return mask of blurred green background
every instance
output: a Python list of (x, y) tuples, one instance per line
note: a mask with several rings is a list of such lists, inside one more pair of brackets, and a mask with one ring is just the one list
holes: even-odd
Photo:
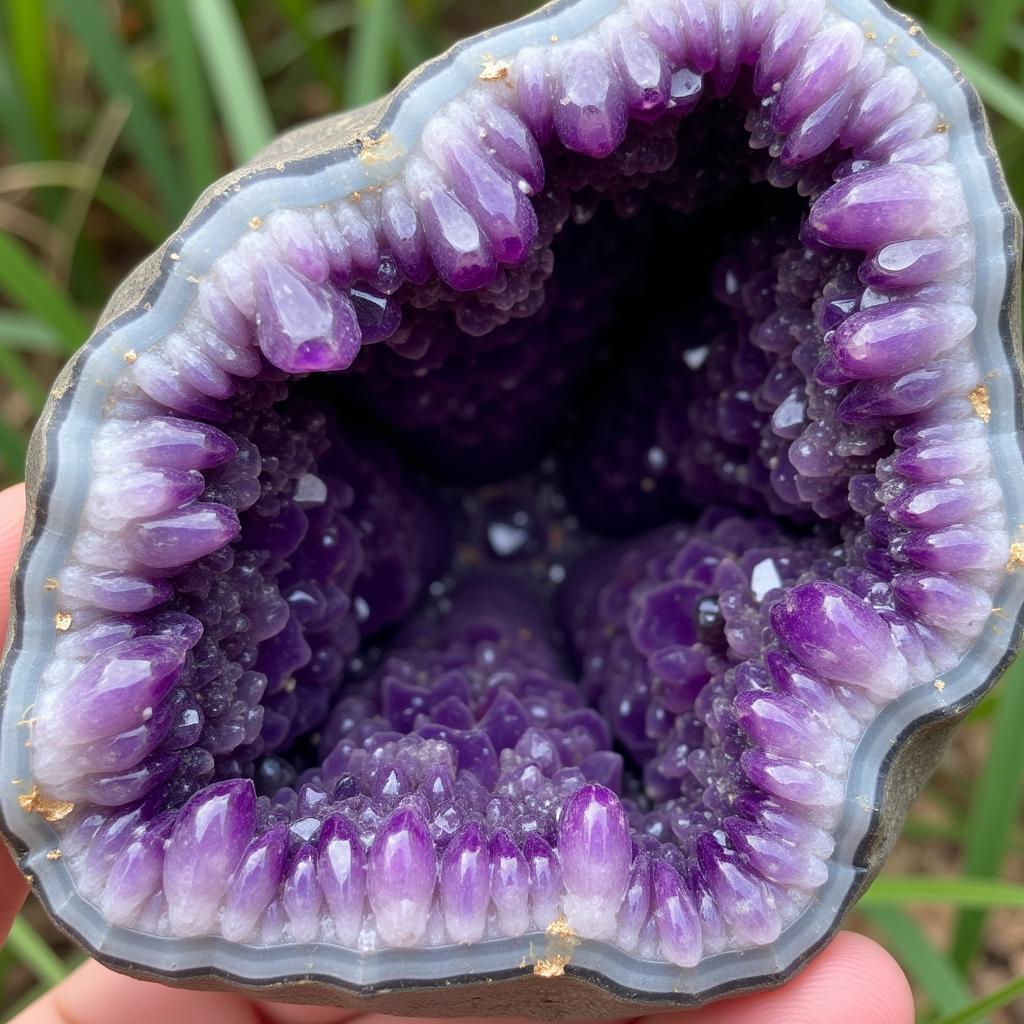
[[(205, 185), (261, 148), (278, 129), (378, 97), (412, 67), (466, 34), (527, 11), (530, 0), (6, 0), (0, 7), (0, 483), (20, 480), (28, 436), (61, 362), (80, 345), (118, 280), (172, 231)], [(898, 849), (851, 922), (882, 940), (903, 963), (916, 988), (921, 1020), (949, 1024), (980, 1020), (1024, 1022), (1024, 830), (1021, 815), (1024, 720), (1024, 669), (1015, 668), (973, 714), (914, 810)], [(907, 0), (900, 6), (954, 55), (985, 99), (1007, 176), (1019, 203), (1024, 194), (1024, 0)], [(80, 959), (35, 906), (29, 904), (0, 955), (0, 1020), (61, 978)]]

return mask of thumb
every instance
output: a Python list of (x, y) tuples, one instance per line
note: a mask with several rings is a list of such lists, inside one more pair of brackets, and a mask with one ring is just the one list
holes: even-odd
[[(0, 637), (5, 634), (9, 615), (10, 597), (10, 581), (20, 542), (25, 509), (25, 489), (22, 483), (0, 492)], [(27, 894), (27, 885), (19, 869), (0, 842), (0, 942), (5, 938)]]

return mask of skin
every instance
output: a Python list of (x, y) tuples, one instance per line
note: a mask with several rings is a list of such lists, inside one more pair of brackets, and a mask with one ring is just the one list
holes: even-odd
[[(842, 931), (807, 968), (782, 988), (723, 1001), (698, 1010), (635, 1019), (634, 1024), (780, 1024), (816, 1024), (824, 1019), (833, 1024), (914, 1024), (914, 1006), (908, 981), (893, 958), (874, 941), (857, 934)], [(188, 1021), (193, 1024), (372, 1024), (427, 1024), (422, 1019), (390, 1017), (322, 1007), (302, 1007), (248, 999), (239, 995), (175, 989), (126, 977), (89, 961), (18, 1016), (13, 1024), (135, 1024), (142, 1019), (154, 1024)], [(16, 485), (0, 493), (0, 630), (5, 629), (9, 611), (9, 581), (20, 543), (25, 504), (24, 485)], [(21, 874), (9, 856), (0, 849), (0, 938), (5, 937), (29, 890)]]

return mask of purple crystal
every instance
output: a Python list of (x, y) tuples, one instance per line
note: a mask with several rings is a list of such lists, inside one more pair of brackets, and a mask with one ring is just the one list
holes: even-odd
[(210, 931), (232, 876), (251, 838), (255, 824), (255, 795), (249, 781), (235, 780), (211, 785), (193, 797), (180, 813), (170, 836), (163, 871), (164, 890), (167, 895), (171, 929), (179, 935), (205, 934)]
[(340, 816), (333, 816), (324, 821), (319, 838), (318, 871), (319, 882), (332, 915), (337, 940), (346, 945), (355, 945), (361, 924), (366, 888), (366, 858), (357, 831), (348, 820)]
[(475, 942), (484, 936), (486, 925), (486, 917), (489, 903), (491, 863), (485, 834), (478, 824), (470, 823), (448, 843), (440, 865), (439, 892), (449, 936), (456, 942)]
[(251, 937), (259, 919), (279, 890), (288, 854), (288, 833), (284, 827), (279, 826), (254, 837), (240, 859), (225, 900), (221, 929), (225, 937), (233, 941), (245, 941)]
[(614, 914), (622, 900), (628, 883), (631, 857), (630, 840), (625, 813), (615, 793), (593, 784), (589, 784), (576, 791), (563, 808), (559, 823), (558, 850), (566, 892), (565, 908), (570, 924), (586, 937), (609, 938), (615, 931)]
[(375, 838), (368, 860), (368, 894), (382, 939), (389, 944), (399, 946), (416, 945), (424, 934), (434, 892), (437, 867), (432, 841), (425, 823), (415, 810), (398, 810), (385, 820)]

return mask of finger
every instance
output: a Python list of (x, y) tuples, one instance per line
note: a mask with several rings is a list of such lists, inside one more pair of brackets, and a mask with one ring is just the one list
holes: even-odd
[(14, 1024), (138, 1024), (143, 1021), (159, 1024), (186, 1021), (190, 1024), (264, 1024), (264, 1020), (249, 1000), (239, 995), (172, 988), (158, 983), (135, 980), (111, 971), (95, 962), (88, 962), (15, 1018)]
[(0, 946), (9, 932), (11, 926), (27, 895), (28, 887), (24, 876), (0, 842)]
[[(23, 483), (0, 491), (0, 638), (6, 633), (10, 600), (10, 581), (20, 542), (25, 508), (25, 491)], [(0, 842), (0, 943), (5, 938), (27, 894), (27, 885), (21, 872), (8, 854), (2, 842)]]
[(843, 932), (788, 984), (774, 990), (722, 1001), (694, 1012), (641, 1018), (636, 1024), (729, 1024), (820, 1024), (823, 1020), (833, 1024), (914, 1024), (914, 1008), (909, 983), (895, 960), (875, 942), (859, 934)]
[(184, 1020), (191, 1024), (339, 1024), (355, 1015), (353, 1011), (322, 1007), (297, 1006), (251, 1000), (241, 995), (173, 988), (158, 983), (136, 980), (116, 973), (95, 962), (88, 962), (18, 1016), (12, 1024), (137, 1024), (142, 1020), (163, 1024)]
[(10, 580), (20, 544), (25, 510), (25, 484), (18, 484), (0, 491), (0, 635), (5, 633), (9, 614), (10, 594)]

